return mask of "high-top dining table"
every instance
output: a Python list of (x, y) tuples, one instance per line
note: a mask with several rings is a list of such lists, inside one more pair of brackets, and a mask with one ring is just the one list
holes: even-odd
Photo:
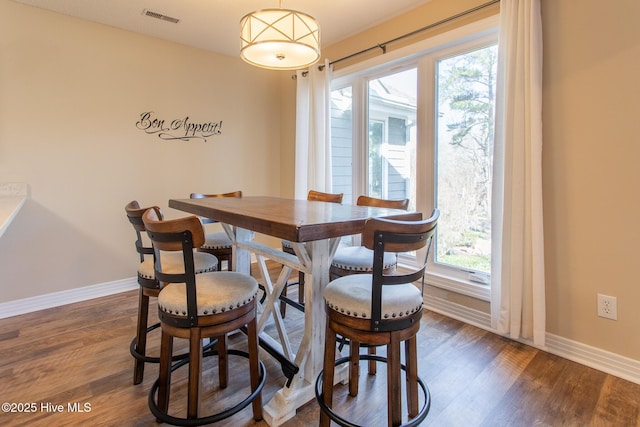
[[(418, 220), (422, 218), (421, 213), (393, 209), (271, 197), (257, 197), (234, 198), (170, 199), (169, 207), (219, 221), (222, 225), (234, 244), (233, 266), (236, 271), (250, 273), (251, 253), (255, 254), (262, 276), (266, 296), (261, 307), (258, 323), (261, 346), (280, 360), (288, 380), (284, 385), (264, 407), (265, 421), (271, 426), (278, 426), (294, 416), (297, 409), (314, 398), (315, 379), (322, 369), (324, 352), (325, 312), (322, 293), (329, 280), (329, 270), (332, 259), (341, 237), (362, 233), (367, 218), (379, 217), (409, 220)], [(277, 305), (281, 292), (293, 270), (299, 270), (309, 277), (304, 288), (304, 331), (302, 339), (297, 349), (293, 348)], [(292, 255), (254, 241), (255, 232), (290, 241), (296, 255)], [(275, 284), (270, 278), (264, 258), (283, 264), (283, 268)], [(265, 334), (264, 329), (270, 317), (274, 320), (279, 340)]]

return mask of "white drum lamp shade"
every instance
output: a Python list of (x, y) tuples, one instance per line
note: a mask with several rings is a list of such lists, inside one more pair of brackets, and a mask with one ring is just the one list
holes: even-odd
[(320, 57), (320, 42), (319, 25), (314, 18), (304, 13), (280, 8), (281, 9), (265, 9), (248, 14), (241, 19), (241, 47), (240, 54), (242, 59), (250, 64), (263, 68), (281, 70), (294, 70), (308, 67), (318, 61)]

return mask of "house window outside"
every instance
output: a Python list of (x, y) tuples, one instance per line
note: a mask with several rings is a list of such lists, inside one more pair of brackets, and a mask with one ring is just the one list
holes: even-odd
[[(364, 94), (359, 103), (353, 96), (353, 84), (331, 91), (332, 191), (344, 193), (344, 200), (355, 201), (360, 194), (389, 199), (410, 199), (414, 208), (415, 195), (416, 107), (416, 67), (409, 70), (371, 79), (358, 92)], [(354, 103), (366, 109), (366, 114), (355, 114), (368, 119), (354, 122)], [(367, 135), (366, 139), (359, 135)], [(361, 141), (360, 145), (353, 141)]]
[(352, 87), (348, 86), (343, 88), (331, 91), (331, 135), (332, 169), (332, 192), (337, 193), (343, 193), (343, 200), (353, 200), (353, 181), (354, 177), (353, 168), (353, 153), (354, 149), (353, 142), (353, 119), (352, 96)]
[[(458, 43), (448, 43), (446, 48), (433, 48), (405, 60), (400, 59), (336, 78), (333, 83), (332, 98), (332, 155), (333, 191), (345, 193), (345, 201), (354, 201), (361, 194), (390, 199), (410, 198), (410, 209), (418, 209), (428, 214), (435, 206), (442, 211), (427, 278), (431, 284), (488, 300), (491, 268), (491, 192), (497, 40), (495, 32)], [(404, 259), (408, 263), (416, 260)]]
[(412, 202), (411, 209), (415, 208), (415, 159), (416, 139), (415, 135), (417, 87), (417, 69), (413, 67), (408, 69), (368, 79), (366, 98), (368, 117), (368, 152), (369, 156), (368, 167), (368, 180), (366, 188), (366, 195), (386, 199), (408, 199)]
[(374, 197), (383, 198), (386, 193), (386, 177), (385, 173), (388, 165), (386, 157), (383, 153), (385, 145), (384, 130), (385, 123), (381, 121), (369, 120), (368, 139), (368, 194)]

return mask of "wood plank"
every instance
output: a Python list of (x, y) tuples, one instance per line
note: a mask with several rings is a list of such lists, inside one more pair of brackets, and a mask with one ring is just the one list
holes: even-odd
[[(535, 349), (513, 342), (508, 342), (492, 360), (487, 363), (483, 362), (484, 366), (481, 372), (476, 376), (468, 380), (465, 388), (458, 393), (456, 398), (437, 416), (428, 417), (426, 425), (447, 425), (474, 426), (481, 425), (484, 419), (496, 410), (497, 403), (501, 400), (529, 363), (536, 353)], [(437, 394), (437, 390), (432, 390), (433, 393)], [(474, 410), (470, 411), (471, 406)]]
[(627, 425), (632, 420), (636, 420), (636, 426), (640, 425), (640, 389), (637, 384), (632, 383), (623, 379), (607, 375), (600, 391), (600, 394), (590, 425), (597, 426), (620, 426)]
[[(424, 426), (640, 426), (640, 386), (431, 312), (424, 312), (418, 337), (419, 373), (431, 390), (433, 402)], [(38, 411), (31, 413), (0, 413), (0, 426), (101, 425), (157, 426), (147, 406), (148, 392), (157, 374), (157, 365), (147, 364), (143, 383), (132, 386), (133, 360), (129, 353), (129, 344), (135, 330), (137, 290), (121, 294), (0, 320), (0, 380), (3, 402), (36, 403)], [(334, 405), (344, 410), (356, 422), (369, 426), (386, 425), (386, 416), (381, 412), (386, 405), (386, 367), (379, 363), (377, 376), (366, 375), (366, 362), (362, 361), (358, 397), (351, 398), (345, 385), (335, 386)], [(218, 389), (216, 358), (204, 359), (202, 411), (209, 413), (245, 395), (247, 389), (246, 360), (230, 357), (229, 387), (223, 391)], [(267, 368), (267, 382), (263, 391), (263, 401), (268, 401), (285, 382), (279, 364), (264, 352), (260, 355)], [(178, 416), (186, 412), (186, 368), (174, 372), (170, 410)], [(317, 425), (320, 410), (314, 401), (299, 409), (296, 417), (285, 423), (285, 427)], [(254, 422), (250, 406), (217, 426), (266, 426), (265, 422)], [(302, 313), (289, 309), (284, 322), (298, 341), (302, 333)], [(241, 333), (229, 338), (230, 347), (244, 349), (247, 342)], [(69, 413), (67, 405), (90, 403), (91, 412)], [(149, 351), (159, 351), (159, 335), (155, 331), (149, 338)], [(39, 407), (48, 403), (64, 406), (65, 412), (47, 412)], [(185, 350), (185, 340), (176, 340), (176, 351)], [(153, 304), (150, 310), (152, 322), (158, 315)], [(274, 325), (267, 325), (266, 332), (273, 333)], [(269, 271), (276, 277), (279, 267)], [(297, 297), (293, 288), (290, 297)]]
[(484, 419), (482, 425), (488, 427), (499, 425), (545, 425), (545, 421), (548, 417), (548, 401), (557, 383), (562, 377), (563, 371), (570, 362), (559, 357), (542, 352), (538, 352), (507, 393), (499, 403), (495, 411)]
[(296, 242), (304, 242), (361, 233), (366, 219), (373, 217), (402, 218), (408, 220), (419, 220), (423, 216), (417, 212), (407, 212), (397, 209), (348, 205), (335, 203), (256, 196), (256, 197), (188, 199), (170, 199), (169, 206), (173, 208), (271, 236)]

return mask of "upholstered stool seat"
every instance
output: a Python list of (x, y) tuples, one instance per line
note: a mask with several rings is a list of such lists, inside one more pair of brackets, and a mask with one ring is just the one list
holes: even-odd
[[(225, 312), (248, 304), (256, 297), (258, 290), (258, 283), (253, 277), (233, 272), (222, 271), (211, 274), (203, 274), (199, 275), (196, 289), (197, 313), (200, 316)], [(186, 283), (172, 283), (165, 286), (158, 297), (158, 306), (161, 311), (175, 315), (187, 315)]]
[(288, 240), (283, 239), (282, 238), (281, 243), (283, 250), (288, 252), (294, 254), (292, 242)]
[[(372, 274), (358, 274), (341, 277), (333, 281), (325, 288), (324, 295), (325, 301), (329, 308), (348, 316), (369, 320), (372, 316), (371, 310), (372, 304)], [(400, 319), (411, 315), (421, 310), (423, 302), (421, 291), (414, 284), (399, 284), (401, 285), (383, 287), (382, 292), (381, 319)]]
[[(341, 245), (336, 252), (331, 265), (334, 277), (341, 277), (348, 274), (367, 273), (371, 273), (373, 268), (373, 251), (363, 246), (343, 246)], [(383, 268), (386, 273), (391, 273), (395, 270), (397, 263), (397, 254), (393, 253), (384, 253)]]
[[(197, 251), (212, 254), (218, 258), (218, 271), (222, 271), (222, 261), (227, 261), (227, 270), (231, 271), (233, 268), (232, 264), (233, 246), (232, 241), (224, 231), (209, 231), (205, 230), (205, 242)], [(189, 197), (193, 199), (208, 198), (242, 197), (242, 191), (234, 191), (234, 192), (215, 194), (191, 193)], [(200, 218), (202, 224), (211, 224), (218, 222), (209, 218)]]
[[(209, 272), (217, 271), (219, 260), (212, 254), (195, 252), (194, 257), (195, 273), (198, 274)], [(163, 253), (161, 256), (161, 262), (165, 270), (174, 273), (179, 273), (184, 272), (184, 265), (182, 255), (181, 253)], [(152, 258), (145, 258), (138, 268), (138, 276), (147, 279), (155, 279), (154, 262)]]
[(219, 232), (206, 233), (205, 238), (205, 242), (200, 249), (232, 249), (232, 242), (224, 230)]
[[(353, 274), (370, 273), (373, 271), (373, 251), (363, 246), (346, 246), (341, 245), (337, 250), (332, 261), (330, 269), (330, 279), (333, 280), (339, 277)], [(360, 206), (381, 207), (385, 208), (406, 210), (409, 205), (409, 199), (399, 199), (395, 200), (381, 199), (362, 195), (358, 197), (356, 204)], [(385, 253), (384, 256), (383, 266), (385, 274), (393, 274), (397, 265), (397, 255), (393, 253)]]

